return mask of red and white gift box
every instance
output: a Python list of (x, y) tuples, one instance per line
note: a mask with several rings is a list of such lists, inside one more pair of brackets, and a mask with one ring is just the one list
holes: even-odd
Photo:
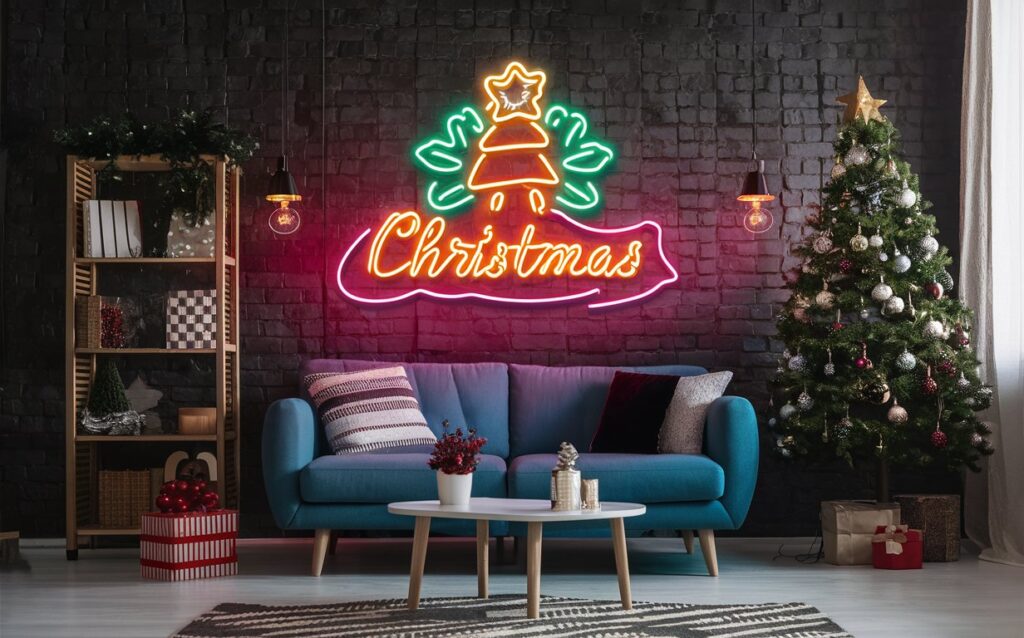
[(237, 574), (237, 557), (236, 548), (238, 524), (238, 512), (234, 510), (219, 510), (211, 512), (169, 513), (147, 513), (142, 516), (141, 535), (141, 575), (145, 578), (169, 581), (178, 581), (232, 575)]
[(901, 570), (922, 568), (923, 547), (921, 530), (909, 529), (907, 525), (878, 525), (872, 540), (873, 566), (877, 569)]

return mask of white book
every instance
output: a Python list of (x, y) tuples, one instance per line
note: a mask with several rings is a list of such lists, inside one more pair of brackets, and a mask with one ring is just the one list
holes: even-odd
[(85, 240), (85, 252), (87, 257), (137, 257), (142, 255), (142, 233), (138, 202), (134, 200), (123, 201), (115, 200), (87, 200), (83, 209)]

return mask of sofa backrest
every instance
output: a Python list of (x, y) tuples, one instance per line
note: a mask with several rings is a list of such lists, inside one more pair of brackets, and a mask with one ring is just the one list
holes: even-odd
[[(508, 366), (503, 363), (403, 363), (340, 359), (314, 359), (306, 362), (301, 369), (302, 378), (311, 373), (346, 372), (400, 365), (404, 367), (431, 430), (438, 436), (442, 433), (441, 421), (447, 418), (452, 427), (474, 426), (480, 435), (489, 439), (483, 452), (507, 458), (509, 454), (509, 395)], [(317, 456), (330, 453), (321, 427), (317, 427), (318, 441), (315, 450)], [(310, 399), (303, 391), (303, 398)]]
[(634, 367), (612, 367), (590, 366), (558, 367), (511, 364), (509, 368), (509, 413), (510, 427), (509, 440), (511, 457), (539, 453), (555, 453), (562, 441), (572, 442), (580, 451), (587, 451), (598, 425), (610, 385), (616, 370), (655, 374), (668, 374), (682, 376), (692, 376), (707, 373), (706, 369), (697, 366), (669, 365)]

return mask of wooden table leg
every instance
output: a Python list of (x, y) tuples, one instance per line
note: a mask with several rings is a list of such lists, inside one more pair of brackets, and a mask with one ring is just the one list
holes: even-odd
[(422, 579), (423, 575), (430, 528), (430, 517), (416, 517), (415, 522), (413, 547), (408, 596), (408, 609), (413, 610), (418, 609)]
[(489, 526), (487, 520), (478, 520), (476, 525), (477, 537), (477, 564), (478, 586), (478, 597), (483, 598), (488, 598), (489, 559), (488, 555), (489, 543)]
[(630, 610), (632, 606), (631, 592), (627, 551), (624, 524), (624, 520), (620, 518), (610, 519), (620, 596), (624, 610)]
[(542, 522), (528, 522), (527, 551), (527, 596), (528, 602), (527, 613), (529, 619), (539, 619), (541, 558), (542, 542)]

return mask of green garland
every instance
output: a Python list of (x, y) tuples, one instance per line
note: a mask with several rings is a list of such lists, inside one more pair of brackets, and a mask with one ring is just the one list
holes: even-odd
[(214, 120), (214, 112), (208, 111), (181, 111), (167, 121), (152, 125), (145, 124), (129, 113), (116, 117), (101, 117), (86, 125), (59, 129), (54, 132), (54, 140), (71, 154), (109, 162), (100, 172), (100, 179), (118, 181), (124, 178), (113, 161), (119, 156), (159, 155), (172, 166), (164, 183), (162, 208), (168, 211), (180, 210), (194, 226), (207, 218), (214, 208), (214, 183), (210, 166), (199, 158), (205, 154), (227, 157), (232, 166), (249, 160), (258, 148), (258, 142), (250, 135), (229, 128)]

